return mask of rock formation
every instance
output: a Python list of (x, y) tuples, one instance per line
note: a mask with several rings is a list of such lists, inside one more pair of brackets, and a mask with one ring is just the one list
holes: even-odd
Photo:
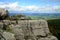
[[(2, 36), (0, 36), (0, 40), (59, 40), (54, 36), (52, 34), (50, 34), (50, 31), (49, 31), (48, 24), (46, 20), (43, 20), (41, 19), (41, 20), (17, 20), (17, 23), (16, 22), (15, 20), (14, 21), (10, 21), (10, 20), (2, 20), (2, 21), (0, 21), (0, 32), (1, 34), (0, 35), (2, 35)], [(3, 27), (7, 27), (2, 25), (8, 25), (9, 28), (5, 30), (2, 30)], [(6, 30), (8, 30), (10, 28), (11, 30), (7, 32)], [(18, 23), (18, 24), (17, 24)], [(1, 30), (2, 30), (2, 31)]]
[(0, 8), (0, 20), (5, 19), (6, 15), (7, 17), (7, 12), (5, 11), (8, 11), (2, 8)]
[(13, 33), (6, 32), (2, 32), (4, 33), (2, 34), (5, 39), (8, 40), (16, 40)]

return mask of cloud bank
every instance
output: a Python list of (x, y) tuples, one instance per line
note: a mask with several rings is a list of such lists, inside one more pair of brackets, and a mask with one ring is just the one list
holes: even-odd
[(24, 6), (19, 5), (19, 3), (17, 2), (12, 3), (8, 3), (0, 2), (0, 8), (4, 8), (10, 11), (11, 12), (31, 12), (44, 13), (60, 13), (60, 5), (53, 5), (55, 6), (50, 5), (38, 6), (34, 5)]

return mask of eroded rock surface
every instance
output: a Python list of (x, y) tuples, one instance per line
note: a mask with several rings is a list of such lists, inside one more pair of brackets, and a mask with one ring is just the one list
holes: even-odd
[(2, 8), (0, 8), (0, 16), (2, 16), (6, 15), (6, 10)]
[(5, 18), (5, 17), (7, 14), (5, 9), (1, 8), (0, 9), (0, 20)]
[[(4, 20), (3, 19), (2, 23), (0, 22), (1, 27), (3, 27), (3, 25), (10, 25), (8, 27), (12, 30), (9, 32), (3, 31), (2, 33), (3, 37), (7, 40), (58, 40), (55, 36), (51, 35), (49, 30), (47, 21), (45, 20), (18, 20), (16, 24), (16, 21)], [(18, 23), (18, 24), (17, 25), (17, 23)], [(2, 28), (1, 29), (2, 31)]]
[(14, 36), (14, 34), (7, 32), (3, 32), (3, 34), (2, 34), (5, 39), (8, 40), (16, 40)]

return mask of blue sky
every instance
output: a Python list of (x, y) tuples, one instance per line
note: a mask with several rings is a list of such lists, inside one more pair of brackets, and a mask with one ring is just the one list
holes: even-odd
[(8, 12), (20, 12), (27, 13), (25, 12), (32, 13), (60, 13), (60, 0), (0, 0), (0, 8), (4, 8), (8, 10), (10, 11)]

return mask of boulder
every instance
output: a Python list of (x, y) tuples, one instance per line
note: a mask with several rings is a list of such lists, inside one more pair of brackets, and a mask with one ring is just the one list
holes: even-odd
[(6, 10), (2, 8), (0, 8), (0, 16), (2, 16), (6, 15)]
[(5, 19), (5, 18), (7, 15), (6, 10), (2, 8), (0, 8), (0, 20)]

